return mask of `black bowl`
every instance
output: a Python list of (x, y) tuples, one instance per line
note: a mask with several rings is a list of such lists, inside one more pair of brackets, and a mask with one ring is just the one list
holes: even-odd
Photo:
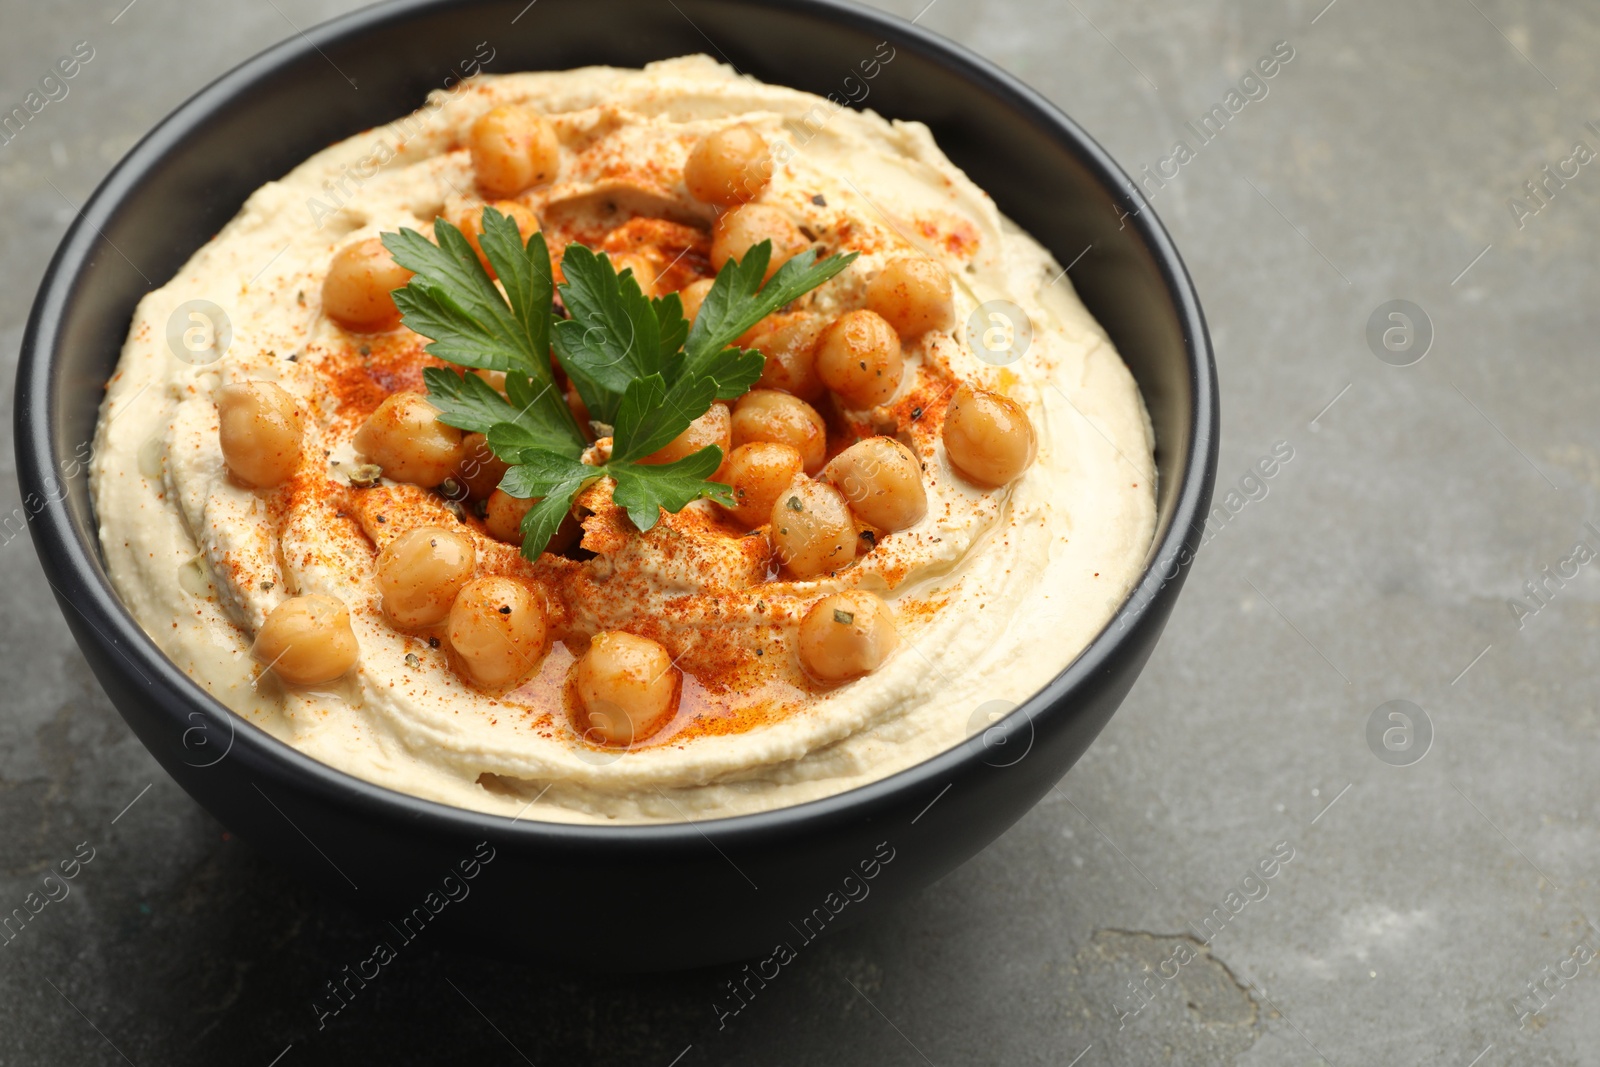
[[(15, 428), (19, 476), (36, 546), (63, 612), (91, 667), (134, 732), (185, 790), (230, 828), (322, 890), (394, 923), (394, 947), (427, 925), (459, 947), (603, 969), (664, 969), (763, 955), (865, 916), (950, 871), (1004, 831), (1056, 783), (1108, 721), (1152, 651), (1196, 550), (1215, 472), (1218, 424), (1215, 372), (1201, 307), (1177, 252), (1131, 182), (1094, 141), (1040, 96), (977, 56), (910, 23), (833, 0), (480, 0), (397, 0), (338, 19), (268, 50), (211, 84), (160, 124), (110, 173), (69, 230), (46, 273), (21, 345)], [(480, 48), (495, 50), (486, 70), (560, 69), (599, 63), (628, 66), (705, 50), (758, 77), (928, 123), (943, 149), (1015, 220), (1073, 267), (1072, 283), (1119, 347), (1145, 395), (1157, 437), (1159, 527), (1141, 581), (1105, 631), (1042, 691), (974, 741), (881, 781), (825, 800), (755, 815), (676, 825), (581, 827), (517, 821), (427, 802), (355, 779), (307, 757), (230, 714), (161, 654), (109, 587), (84, 476), (72, 459), (93, 435), (99, 403), (139, 298), (169, 277), (235, 213), (251, 191), (330, 143), (413, 110)]]

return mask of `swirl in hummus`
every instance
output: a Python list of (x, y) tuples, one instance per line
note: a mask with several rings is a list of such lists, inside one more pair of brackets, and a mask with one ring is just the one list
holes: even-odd
[[(838, 793), (904, 769), (968, 739), (1000, 701), (1022, 702), (1063, 669), (1108, 621), (1139, 575), (1156, 523), (1151, 429), (1135, 382), (1055, 261), (943, 155), (924, 126), (826, 106), (817, 97), (742, 77), (702, 55), (645, 67), (477, 77), (407, 120), (339, 142), (253, 194), (237, 217), (139, 307), (101, 413), (91, 481), (109, 573), (124, 602), (170, 658), (236, 713), (326, 764), (391, 789), (467, 808), (555, 821), (640, 822), (700, 819), (771, 809)], [(424, 394), (425, 339), (379, 314), (364, 321), (327, 277), (337, 254), (381, 233), (473, 218), (486, 201), (545, 235), (555, 256), (577, 241), (631, 268), (647, 293), (696, 295), (746, 198), (823, 253), (860, 253), (848, 267), (746, 336), (769, 356), (760, 394), (708, 412), (710, 443), (762, 443), (762, 404), (818, 413), (827, 430), (783, 499), (852, 501), (850, 557), (807, 566), (765, 512), (697, 500), (641, 533), (599, 480), (580, 493), (570, 525), (535, 562), (523, 558), (473, 469), (410, 481), (360, 433), (387, 399)], [(543, 625), (517, 678), (474, 677), (445, 624), (398, 626), (380, 588), (380, 553), (417, 528), (444, 530), (467, 547), (466, 577), (532, 606)], [(646, 736), (611, 744), (585, 716), (578, 669), (601, 635), (631, 635), (665, 656), (670, 702)], [(224, 455), (219, 405), (273, 383), (292, 427), (285, 471), (258, 477)], [(316, 653), (352, 663), (338, 678), (296, 685), (260, 653), (268, 619), (333, 601), (349, 620)], [(471, 134), (480, 117), (507, 106), (542, 116), (528, 174), (491, 173)], [(903, 367), (887, 385), (860, 382), (827, 346), (847, 318), (868, 334), (892, 318)], [(179, 358), (167, 341), (169, 319), (195, 299), (223, 307), (233, 331), (224, 357), (208, 364)], [(852, 491), (847, 448), (864, 440), (879, 450), (863, 478), (902, 461), (915, 498), (884, 510)], [(707, 161), (690, 156), (717, 134), (723, 147), (759, 157), (750, 189), (728, 198), (705, 192)], [(1033, 335), (1021, 358), (1001, 367), (986, 354), (981, 334), (1005, 326), (979, 306), (1002, 299), (1024, 310)], [(827, 652), (826, 621), (858, 623), (877, 643)], [(1013, 416), (1011, 454), (982, 454), (997, 422)]]

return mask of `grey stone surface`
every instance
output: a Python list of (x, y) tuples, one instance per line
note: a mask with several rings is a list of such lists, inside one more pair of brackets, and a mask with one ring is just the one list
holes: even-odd
[[(1153, 661), (1102, 738), (1050, 796), (990, 849), (883, 920), (818, 943), (721, 1032), (710, 1007), (725, 969), (652, 979), (547, 974), (418, 945), (321, 1033), (307, 1003), (325, 976), (368, 951), (379, 924), (321, 903), (229, 835), (158, 770), (97, 689), (59, 618), (25, 537), (0, 546), (0, 911), (17, 905), (84, 841), (94, 858), (0, 956), (0, 1064), (588, 1063), (593, 1064), (1436, 1064), (1590, 1064), (1600, 1032), (1600, 964), (1577, 962), (1596, 941), (1600, 790), (1594, 778), (1600, 585), (1590, 565), (1537, 606), (1523, 588), (1583, 541), (1599, 549), (1600, 377), (1594, 369), (1600, 177), (1591, 163), (1520, 220), (1507, 202), (1596, 133), (1600, 18), (1592, 5), (1505, 0), (1241, 1), (892, 0), (893, 9), (975, 48), (1032, 83), (1095, 133), (1131, 172), (1151, 166), (1279, 40), (1294, 57), (1153, 199), (1197, 279), (1219, 352), (1225, 429), (1218, 488), (1254, 498), (1213, 532)], [(9, 109), (74, 41), (90, 40), (95, 59), (0, 157), (0, 373), (9, 381), (22, 324), (42, 268), (75, 208), (125, 149), (191, 92), (253, 51), (351, 5), (325, 0), (0, 3), (0, 101)], [(1434, 337), (1420, 363), (1368, 349), (1368, 316), (1396, 298), (1424, 308)], [(1400, 698), (1421, 707), (1433, 737), (1423, 759), (1377, 758), (1366, 737), (1373, 710)], [(1270, 880), (1244, 882), (1275, 847), (1294, 856)], [(1260, 484), (1249, 473), (1276, 446), (1294, 456)], [(1528, 984), (1561, 969), (1576, 975), (1535, 1000)], [(0, 514), (17, 504), (10, 477), (0, 480)], [(1259, 897), (1228, 910), (1230, 890)]]

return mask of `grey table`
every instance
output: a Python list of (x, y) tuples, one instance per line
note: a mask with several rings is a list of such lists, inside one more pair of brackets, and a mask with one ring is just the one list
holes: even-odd
[[(308, 1003), (322, 983), (369, 952), (380, 925), (319, 901), (227, 833), (162, 774), (99, 692), (56, 612), (25, 536), (0, 546), (0, 912), (19, 905), (84, 841), (94, 858), (0, 956), (0, 1063), (19, 1064), (589, 1063), (594, 1064), (1428, 1064), (1593, 1063), (1600, 1033), (1596, 863), (1600, 845), (1595, 646), (1600, 634), (1600, 451), (1595, 229), (1600, 223), (1599, 13), (1589, 4), (1483, 0), (1307, 1), (893, 0), (894, 10), (984, 52), (1070, 111), (1148, 186), (1199, 285), (1216, 342), (1225, 403), (1218, 498), (1233, 509), (1216, 522), (1155, 657), (1105, 734), (1049, 797), (983, 854), (884, 919), (817, 943), (722, 1030), (712, 1007), (733, 967), (658, 978), (589, 979), (462, 957), (419, 943), (320, 1032)], [(0, 103), (8, 110), (78, 40), (95, 53), (60, 98), (0, 152), (0, 371), (8, 382), (26, 312), (45, 261), (84, 196), (132, 142), (196, 88), (257, 49), (350, 6), (335, 0), (0, 2)], [(1270, 80), (1240, 82), (1273, 49), (1293, 53)], [(0, 483), (0, 515), (17, 505), (11, 478)]]

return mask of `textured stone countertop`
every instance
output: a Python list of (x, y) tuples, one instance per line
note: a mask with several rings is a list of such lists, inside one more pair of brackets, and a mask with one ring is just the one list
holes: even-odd
[[(887, 0), (894, 10), (975, 49), (1031, 83), (1086, 126), (1132, 172), (1170, 173), (1152, 199), (1196, 278), (1217, 347), (1225, 419), (1217, 495), (1237, 512), (1214, 527), (1157, 651), (1113, 722), (1059, 788), (985, 852), (883, 919), (820, 942), (721, 1032), (710, 1007), (730, 969), (620, 980), (549, 974), (419, 947), (321, 1033), (307, 1001), (334, 964), (364, 955), (380, 924), (325, 904), (229, 835), (160, 770), (110, 707), (66, 631), (25, 536), (0, 543), (0, 910), (10, 910), (83, 840), (94, 850), (71, 891), (0, 950), (0, 1064), (582, 1063), (587, 1064), (1073, 1064), (1593, 1064), (1600, 1031), (1599, 935), (1585, 916), (1600, 912), (1600, 785), (1594, 773), (1600, 570), (1571, 561), (1577, 544), (1600, 546), (1600, 375), (1595, 371), (1600, 175), (1582, 160), (1600, 146), (1600, 8), (1523, 0), (1244, 0)], [(200, 86), (269, 43), (354, 6), (334, 0), (166, 0), (0, 1), (0, 109), (9, 110), (76, 41), (90, 41), (95, 58), (0, 156), (0, 380), (10, 381), (25, 316), (46, 260), (83, 199), (133, 141)], [(1174, 160), (1174, 143), (1273, 49), (1293, 54), (1191, 158)], [(0, 479), (0, 514), (17, 507), (15, 478)], [(1523, 185), (1567, 172), (1536, 201)], [(1276, 850), (1275, 878), (1249, 879)]]

